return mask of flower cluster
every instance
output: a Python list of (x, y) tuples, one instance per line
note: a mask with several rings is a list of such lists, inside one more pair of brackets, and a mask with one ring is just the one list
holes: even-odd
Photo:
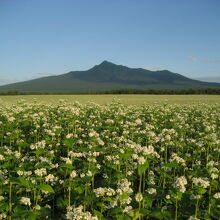
[(183, 193), (186, 191), (186, 187), (185, 187), (187, 184), (187, 180), (185, 176), (180, 176), (182, 177), (178, 177), (176, 178), (174, 183), (173, 184), (174, 188), (175, 188), (179, 191)]

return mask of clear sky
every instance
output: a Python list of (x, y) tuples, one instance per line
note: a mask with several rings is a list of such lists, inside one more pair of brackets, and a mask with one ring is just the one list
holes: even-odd
[(85, 70), (105, 60), (131, 67), (140, 67), (152, 70), (167, 69), (192, 78), (212, 76), (220, 76), (220, 0), (0, 0), (0, 84), (8, 83), (17, 80), (23, 80), (55, 74), (60, 74), (75, 70)]

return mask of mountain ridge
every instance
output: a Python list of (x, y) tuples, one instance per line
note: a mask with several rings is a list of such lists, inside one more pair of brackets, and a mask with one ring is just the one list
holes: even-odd
[(188, 78), (180, 74), (171, 72), (172, 71), (166, 70), (152, 71), (141, 68), (130, 68), (126, 66), (115, 64), (105, 60), (101, 63), (87, 70), (81, 71), (73, 71), (63, 74), (43, 77), (22, 82), (18, 82), (6, 85), (0, 86), (0, 92), (15, 91), (27, 93), (29, 92), (44, 93), (81, 93), (102, 92), (106, 90), (119, 89), (173, 89), (196, 88), (220, 88), (220, 83), (213, 83), (205, 82)]

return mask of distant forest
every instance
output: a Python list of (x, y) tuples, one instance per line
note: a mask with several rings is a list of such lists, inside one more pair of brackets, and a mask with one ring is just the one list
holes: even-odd
[(0, 95), (4, 96), (5, 95), (50, 95), (54, 94), (58, 95), (73, 94), (159, 94), (157, 95), (166, 94), (174, 95), (179, 94), (179, 95), (184, 94), (205, 94), (220, 95), (220, 88), (208, 88), (204, 89), (122, 89), (108, 90), (100, 92), (96, 92), (80, 93), (52, 93), (26, 92), (11, 91), (5, 92), (1, 92)]
[(175, 94), (173, 95), (178, 94), (214, 94), (219, 95), (220, 93), (220, 88), (209, 88), (205, 89), (124, 89), (108, 90), (102, 93), (107, 94), (172, 94), (170, 95)]

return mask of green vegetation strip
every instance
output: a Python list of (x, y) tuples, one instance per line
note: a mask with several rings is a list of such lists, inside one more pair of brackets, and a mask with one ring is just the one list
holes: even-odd
[(193, 104), (199, 104), (203, 103), (210, 104), (220, 103), (220, 96), (216, 95), (144, 95), (146, 94), (140, 95), (106, 95), (101, 95), (29, 95), (7, 96), (0, 96), (0, 104), (4, 105), (11, 104), (15, 104), (21, 99), (29, 103), (36, 103), (34, 102), (43, 103), (53, 104), (59, 102), (59, 100), (64, 100), (69, 103), (73, 103), (77, 101), (83, 104), (86, 104), (90, 102), (94, 102), (98, 104), (105, 105), (117, 100), (126, 105), (131, 105), (154, 104)]

